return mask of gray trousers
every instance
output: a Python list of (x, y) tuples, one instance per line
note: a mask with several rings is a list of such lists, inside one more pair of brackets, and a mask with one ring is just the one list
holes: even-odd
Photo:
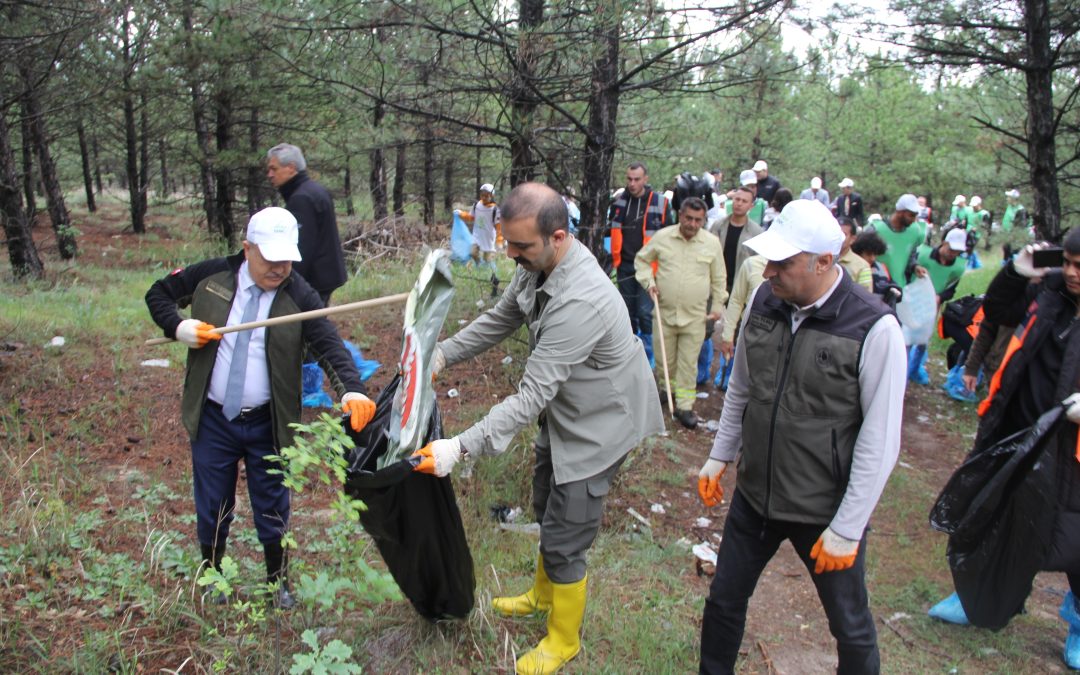
[(546, 574), (553, 582), (563, 584), (574, 583), (584, 578), (586, 573), (586, 553), (594, 541), (602, 520), (604, 499), (626, 455), (622, 456), (610, 467), (586, 479), (555, 485), (550, 449), (540, 445), (534, 445), (535, 461), (533, 480), (533, 506), (536, 522), (541, 523), (540, 550)]

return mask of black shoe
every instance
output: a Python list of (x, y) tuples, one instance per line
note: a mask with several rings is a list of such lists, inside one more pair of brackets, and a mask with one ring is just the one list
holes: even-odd
[(686, 429), (695, 429), (698, 425), (700, 420), (696, 414), (691, 410), (677, 410), (673, 412), (675, 417)]
[(283, 610), (291, 610), (295, 605), (295, 601), (290, 592), (287, 579), (288, 557), (279, 540), (278, 542), (264, 543), (264, 551), (267, 573), (266, 579), (268, 584), (278, 584), (271, 597), (271, 605)]

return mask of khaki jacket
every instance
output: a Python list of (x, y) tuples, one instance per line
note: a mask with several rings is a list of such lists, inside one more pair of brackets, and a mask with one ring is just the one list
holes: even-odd
[(634, 336), (625, 304), (614, 285), (585, 246), (573, 239), (566, 254), (550, 275), (538, 285), (540, 274), (519, 268), (497, 304), (440, 346), (449, 365), (471, 358), (500, 342), (524, 324), (528, 327), (531, 351), (517, 392), (491, 408), (488, 415), (458, 436), (463, 449), (475, 454), (503, 453), (517, 434), (545, 412), (547, 440), (541, 435), (538, 444), (550, 443), (554, 475), (557, 485), (590, 477), (611, 466), (648, 436), (665, 430), (656, 386), (641, 342)]
[[(722, 248), (718, 239), (702, 229), (689, 240), (685, 239), (676, 225), (661, 230), (639, 251), (635, 259), (635, 276), (640, 285), (647, 290), (656, 285), (660, 292), (659, 305), (661, 318), (665, 326), (684, 327), (704, 320), (711, 297), (713, 306), (720, 307), (727, 300), (726, 281)], [(658, 268), (654, 278), (652, 262), (658, 262)]]

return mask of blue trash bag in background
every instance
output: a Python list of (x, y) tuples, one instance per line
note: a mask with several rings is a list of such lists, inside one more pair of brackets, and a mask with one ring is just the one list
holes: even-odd
[(474, 238), (467, 225), (455, 211), (453, 217), (453, 223), (451, 237), (451, 260), (456, 263), (466, 264), (471, 260), (471, 252), (474, 242)]
[[(324, 374), (318, 363), (307, 363), (303, 365), (302, 378), (302, 403), (304, 407), (318, 408), (316, 407), (332, 408), (334, 404), (329, 395), (323, 390)], [(344, 339), (344, 345), (351, 355), (362, 381), (367, 381), (377, 370), (381, 365), (378, 361), (364, 359), (361, 350), (354, 344)]]
[(714, 346), (711, 338), (707, 338), (704, 342), (699, 353), (698, 361), (697, 380), (697, 385), (703, 385), (708, 383), (711, 373), (711, 369), (714, 352)]

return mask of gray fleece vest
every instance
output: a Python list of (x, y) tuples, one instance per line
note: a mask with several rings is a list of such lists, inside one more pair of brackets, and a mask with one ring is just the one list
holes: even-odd
[(749, 367), (748, 403), (744, 413), (741, 454), (738, 465), (737, 485), (740, 492), (764, 518), (812, 524), (828, 524), (836, 512), (847, 487), (855, 443), (862, 421), (858, 367), (863, 343), (872, 325), (890, 311), (883, 303), (843, 274), (839, 285), (824, 305), (802, 323), (794, 335), (791, 331), (791, 307), (774, 296), (768, 283), (763, 284), (756, 295), (741, 339)]

